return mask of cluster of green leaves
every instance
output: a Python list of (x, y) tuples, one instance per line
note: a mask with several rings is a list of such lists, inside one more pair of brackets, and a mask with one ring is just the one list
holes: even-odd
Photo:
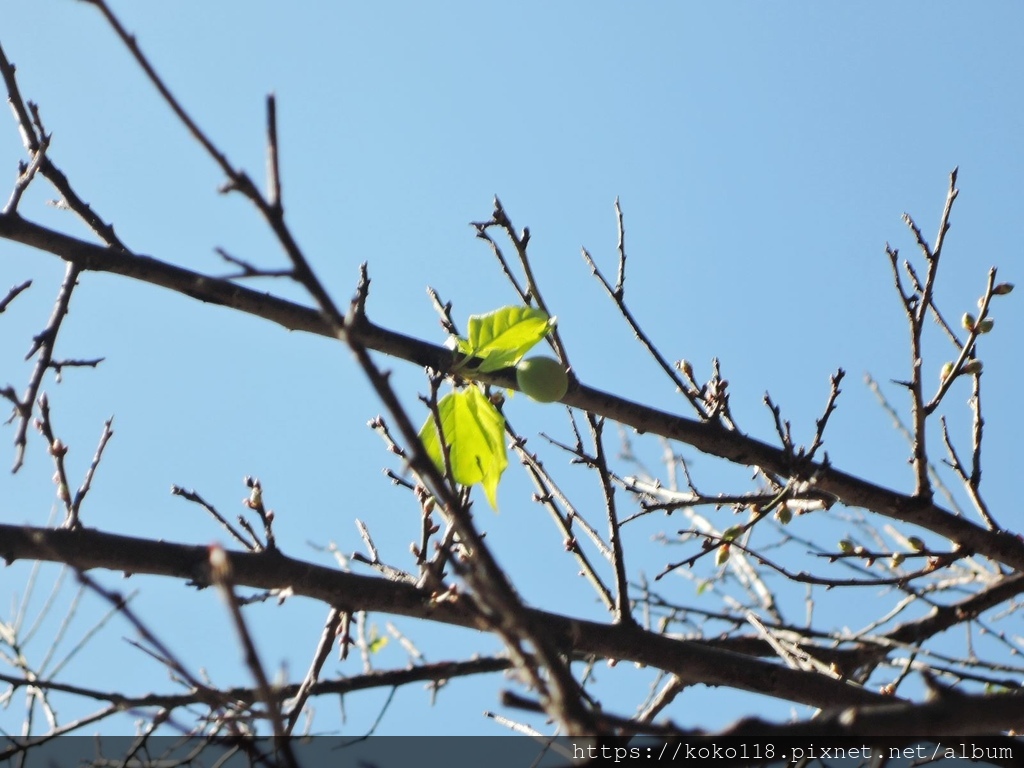
[[(451, 477), (456, 483), (468, 486), (480, 483), (492, 508), (497, 509), (497, 486), (508, 464), (504, 434), (505, 419), (478, 384), (471, 382), (467, 387), (450, 392), (437, 403), (437, 412), (430, 414), (418, 434), (430, 457), (441, 473), (447, 475), (450, 467)], [(481, 315), (470, 316), (468, 324), (468, 338), (454, 338), (456, 349), (460, 356), (455, 369), (469, 377), (475, 372), (491, 372), (515, 366), (531, 348), (544, 339), (554, 326), (556, 319), (535, 308), (509, 306)]]

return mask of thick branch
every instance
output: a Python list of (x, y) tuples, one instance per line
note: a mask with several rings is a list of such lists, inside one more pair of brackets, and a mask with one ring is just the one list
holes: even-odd
[[(979, 553), (1018, 570), (1024, 570), (1024, 542), (1008, 533), (990, 531), (952, 514), (931, 501), (895, 492), (838, 470), (828, 465), (804, 460), (797, 465), (785, 451), (711, 422), (701, 422), (642, 405), (584, 385), (573, 385), (561, 402), (649, 433), (684, 442), (705, 453), (787, 477), (796, 475), (808, 481), (812, 488), (830, 494), (848, 506), (861, 507), (881, 515), (911, 523), (950, 539), (969, 551)], [(51, 253), (86, 270), (118, 274), (174, 290), (197, 299), (259, 316), (288, 328), (334, 338), (334, 331), (317, 310), (145, 256), (136, 256), (82, 241), (30, 222), (16, 215), (0, 215), (0, 237)], [(452, 370), (452, 351), (363, 321), (350, 331), (358, 342), (370, 349), (441, 371)], [(474, 375), (483, 382), (511, 389), (518, 389), (512, 370)]]
[[(819, 707), (849, 706), (893, 699), (823, 675), (790, 669), (758, 659), (710, 647), (697, 641), (674, 639), (633, 626), (604, 624), (528, 608), (529, 620), (548, 629), (552, 638), (570, 655), (632, 661), (673, 672), (685, 682), (731, 687)], [(474, 611), (456, 601), (434, 602), (429, 592), (404, 583), (343, 572), (268, 551), (259, 553), (228, 552), (235, 585), (264, 589), (289, 589), (292, 593), (318, 600), (344, 611), (378, 611), (467, 627), (476, 627), (479, 620)], [(8, 563), (21, 559), (64, 563), (83, 570), (101, 568), (131, 574), (138, 573), (184, 579), (203, 587), (213, 583), (209, 575), (209, 549), (205, 546), (175, 544), (108, 534), (86, 529), (71, 531), (0, 525), (0, 554)]]

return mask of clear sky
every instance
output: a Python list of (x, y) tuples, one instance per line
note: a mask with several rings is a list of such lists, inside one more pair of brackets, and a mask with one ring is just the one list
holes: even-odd
[[(579, 256), (584, 245), (610, 274), (616, 263), (615, 197), (622, 201), (630, 257), (626, 300), (669, 359), (688, 358), (703, 379), (720, 357), (740, 425), (756, 437), (773, 441), (772, 421), (760, 398), (768, 389), (803, 442), (809, 441), (837, 366), (849, 373), (826, 446), (835, 465), (903, 491), (913, 488), (907, 447), (861, 380), (870, 372), (900, 407), (906, 400), (890, 380), (908, 377), (907, 333), (884, 251), (886, 241), (918, 257), (900, 215), (909, 211), (932, 241), (953, 166), (960, 166), (960, 192), (941, 270), (938, 299), (951, 319), (973, 308), (993, 264), (1004, 280), (1021, 283), (1021, 206), (1024, 199), (1024, 6), (1017, 2), (785, 3), (442, 2), (306, 3), (180, 1), (160, 4), (113, 4), (181, 101), (233, 162), (262, 179), (265, 94), (277, 93), (286, 215), (317, 272), (342, 304), (351, 296), (362, 260), (373, 278), (369, 314), (380, 325), (440, 343), (445, 339), (424, 289), (453, 302), (457, 321), (516, 300), (467, 222), (487, 219), (496, 193), (517, 225), (530, 227), (537, 275), (558, 319), (578, 374), (588, 384), (680, 412), (685, 404), (635, 342)], [(86, 469), (105, 419), (114, 415), (116, 433), (84, 513), (85, 524), (121, 533), (203, 544), (224, 536), (198, 509), (167, 493), (172, 483), (195, 489), (229, 515), (239, 514), (245, 474), (261, 478), (285, 552), (327, 563), (309, 543), (361, 550), (354, 517), (366, 521), (385, 557), (406, 565), (417, 512), (379, 471), (395, 464), (365, 422), (382, 410), (346, 351), (333, 344), (110, 275), (84, 275), (57, 351), (61, 357), (106, 357), (98, 370), (73, 371), (47, 389), (77, 477)], [(218, 195), (219, 171), (172, 117), (94, 9), (68, 0), (0, 1), (0, 40), (53, 137), (51, 158), (132, 249), (213, 275), (229, 272), (215, 246), (272, 270), (285, 258), (242, 198)], [(528, 602), (581, 615), (598, 614), (515, 466), (500, 490), (501, 515), (478, 508), (478, 517)], [(985, 340), (986, 494), (1006, 523), (1017, 513), (1016, 459), (1022, 447), (1019, 351), (1024, 325), (1019, 292), (995, 306), (996, 332)], [(248, 682), (215, 594), (107, 574), (106, 583), (143, 590), (137, 609), (218, 682)], [(37, 281), (0, 319), (1, 383), (24, 387), (30, 368), (16, 365), (48, 316), (63, 270), (57, 259), (0, 242), (0, 286)], [(436, 708), (416, 686), (400, 690), (377, 733), (503, 733), (481, 710), (499, 710), (494, 681), (453, 683)], [(297, 604), (251, 611), (267, 663), (302, 675), (320, 631), (324, 608)], [(166, 675), (121, 640), (128, 627), (107, 628), (109, 647), (75, 657), (66, 673), (82, 683), (110, 684), (109, 664), (133, 673), (112, 683), (126, 693), (168, 689)], [(52, 466), (35, 435), (22, 473), (0, 475), (0, 519), (43, 525), (53, 504)], [(789, 705), (690, 691), (669, 714), (684, 726), (722, 727), (740, 714), (790, 715)], [(317, 725), (355, 736), (372, 727), (386, 694), (352, 697), (342, 725), (333, 701), (320, 701)], [(562, 410), (516, 398), (508, 407), (519, 431), (572, 439)], [(397, 621), (433, 662), (480, 647), (477, 640)], [(84, 231), (69, 214), (45, 205), (48, 190), (38, 181), (21, 209), (24, 216), (79, 235)], [(10, 181), (23, 154), (14, 120), (0, 121), (0, 163)], [(415, 367), (394, 360), (395, 384), (413, 412), (427, 382)], [(596, 499), (594, 485), (551, 448), (546, 460), (582, 498)], [(714, 461), (688, 453), (705, 490), (731, 490)], [(946, 404), (951, 426), (966, 450), (965, 383)], [(648, 680), (599, 669), (622, 688), (621, 706), (632, 706)], [(646, 546), (646, 533), (634, 542), (656, 574), (676, 553)], [(933, 379), (952, 352), (935, 336), (924, 364)], [(18, 591), (27, 570), (0, 570), (4, 597)], [(401, 667), (406, 657), (395, 642), (374, 662)], [(297, 289), (264, 280), (258, 287), (302, 299)], [(676, 598), (696, 601), (691, 581), (678, 580)], [(329, 663), (329, 673), (359, 671), (354, 661)], [(22, 711), (6, 710), (0, 723), (15, 730)]]

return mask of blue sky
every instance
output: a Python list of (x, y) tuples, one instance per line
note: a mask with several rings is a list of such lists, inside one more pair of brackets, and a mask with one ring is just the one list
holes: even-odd
[[(350, 3), (183, 2), (114, 5), (182, 103), (234, 162), (262, 178), (264, 94), (277, 93), (287, 219), (324, 282), (343, 303), (354, 289), (359, 262), (368, 261), (373, 284), (369, 312), (376, 323), (440, 343), (444, 339), (424, 289), (436, 288), (460, 320), (515, 300), (468, 221), (487, 219), (497, 193), (517, 226), (530, 226), (536, 270), (583, 381), (678, 412), (685, 406), (633, 339), (579, 256), (584, 245), (610, 274), (615, 267), (615, 197), (626, 214), (630, 306), (669, 359), (688, 358), (705, 379), (713, 356), (721, 359), (740, 426), (761, 439), (774, 439), (762, 396), (767, 389), (806, 442), (828, 394), (828, 376), (840, 365), (849, 373), (826, 447), (836, 465), (903, 491), (912, 488), (906, 447), (861, 381), (867, 371), (883, 382), (908, 376), (907, 334), (884, 252), (886, 241), (917, 257), (899, 214), (909, 211), (933, 240), (951, 168), (960, 166), (960, 188), (937, 293), (949, 318), (973, 308), (993, 264), (1004, 280), (1020, 282), (1020, 205), (1024, 198), (1022, 6), (1017, 3), (702, 3)], [(116, 434), (84, 515), (86, 525), (201, 544), (222, 536), (198, 511), (166, 492), (172, 483), (194, 488), (234, 516), (247, 474), (261, 477), (288, 553), (323, 560), (307, 542), (361, 549), (353, 518), (365, 519), (385, 555), (401, 563), (415, 530), (415, 511), (379, 472), (390, 458), (365, 422), (381, 410), (345, 349), (109, 275), (83, 276), (58, 352), (64, 357), (107, 357), (97, 371), (72, 371), (48, 390), (77, 475), (86, 469), (104, 420), (114, 414)], [(284, 259), (242, 198), (217, 195), (219, 172), (170, 115), (95, 11), (83, 3), (39, 0), (4, 4), (0, 40), (54, 137), (50, 157), (135, 250), (216, 275), (228, 271), (215, 246), (271, 269)], [(539, 605), (586, 615), (595, 609), (522, 479), (510, 473), (501, 490), (502, 514), (478, 511), (524, 596)], [(1022, 424), (1016, 393), (1024, 316), (1017, 293), (995, 306), (996, 332), (984, 340), (988, 498), (1009, 522)], [(138, 610), (171, 634), (183, 654), (223, 681), (246, 682), (215, 595), (135, 578), (119, 588), (145, 584)], [(3, 284), (37, 280), (0, 320), (4, 381), (23, 387), (29, 368), (15, 366), (46, 318), (63, 269), (55, 259), (0, 242)], [(421, 689), (400, 690), (378, 733), (501, 733), (480, 711), (498, 708), (493, 681), (454, 684), (431, 710)], [(268, 665), (287, 660), (293, 676), (304, 671), (323, 618), (320, 606), (288, 605), (287, 630), (275, 608), (252, 612)], [(35, 438), (22, 473), (0, 476), (0, 517), (42, 525), (53, 503), (48, 458)], [(125, 646), (117, 628), (109, 648), (69, 668), (79, 680), (105, 681), (111, 658), (157, 689), (168, 685), (158, 669)], [(700, 720), (671, 712), (684, 725), (717, 727), (747, 712), (788, 716), (789, 706), (699, 691)], [(570, 438), (562, 411), (515, 398), (511, 416), (520, 432)], [(325, 700), (317, 722), (356, 735), (372, 725), (378, 710), (353, 696), (343, 726)], [(69, 214), (47, 207), (39, 182), (20, 209), (28, 217), (76, 234), (82, 231)], [(427, 386), (420, 371), (395, 360), (395, 383), (410, 409)], [(598, 498), (583, 474), (552, 449), (545, 457), (583, 500)], [(12, 180), (22, 152), (14, 122), (0, 123), (0, 159)], [(396, 621), (423, 642), (429, 660), (446, 659), (450, 634)], [(709, 490), (735, 476), (691, 452), (699, 482)], [(951, 425), (966, 442), (965, 384), (946, 403)], [(631, 703), (648, 681), (604, 669)], [(655, 574), (674, 554), (646, 547), (647, 530), (635, 542)], [(935, 378), (950, 353), (935, 336), (924, 366)], [(13, 594), (25, 572), (7, 568), (0, 583)], [(405, 663), (397, 642), (379, 661), (383, 667)], [(260, 287), (301, 299), (295, 288), (263, 282)], [(679, 581), (678, 598), (693, 600), (692, 584)]]

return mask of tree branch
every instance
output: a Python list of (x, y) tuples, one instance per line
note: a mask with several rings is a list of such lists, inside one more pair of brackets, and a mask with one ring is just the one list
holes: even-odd
[[(609, 625), (525, 607), (525, 616), (533, 626), (543, 626), (564, 652), (576, 657), (597, 657), (636, 662), (671, 672), (685, 682), (732, 687), (818, 707), (846, 706), (893, 700), (866, 689), (810, 672), (793, 670), (755, 658), (715, 648), (704, 642), (675, 639), (631, 625)], [(428, 590), (376, 577), (351, 574), (271, 552), (254, 553), (226, 551), (235, 585), (269, 590), (287, 589), (293, 594), (315, 599), (344, 611), (379, 611), (460, 626), (476, 628), (480, 616), (462, 600), (437, 601)], [(9, 563), (22, 559), (64, 563), (82, 570), (99, 568), (131, 574), (145, 574), (184, 579), (202, 588), (213, 583), (209, 570), (209, 550), (206, 546), (169, 543), (103, 533), (88, 528), (71, 531), (0, 525), (0, 556)]]
[[(821, 463), (803, 461), (798, 464), (785, 451), (714, 423), (704, 423), (653, 408), (580, 384), (572, 386), (562, 402), (632, 427), (642, 433), (652, 433), (686, 443), (703, 452), (740, 464), (758, 467), (778, 475), (799, 477), (808, 487), (831, 495), (848, 506), (859, 507), (930, 530), (968, 549), (1019, 570), (1024, 570), (1024, 542), (1007, 532), (991, 531), (954, 515), (931, 501), (890, 490)], [(332, 327), (317, 310), (146, 256), (134, 255), (79, 240), (15, 216), (0, 215), (0, 237), (51, 253), (85, 271), (107, 272), (158, 285), (207, 303), (221, 305), (269, 320), (284, 327), (334, 338)], [(451, 350), (376, 325), (365, 319), (349, 331), (354, 339), (368, 348), (444, 372), (452, 372), (453, 356)], [(518, 389), (513, 370), (473, 374), (479, 381), (510, 389)]]

